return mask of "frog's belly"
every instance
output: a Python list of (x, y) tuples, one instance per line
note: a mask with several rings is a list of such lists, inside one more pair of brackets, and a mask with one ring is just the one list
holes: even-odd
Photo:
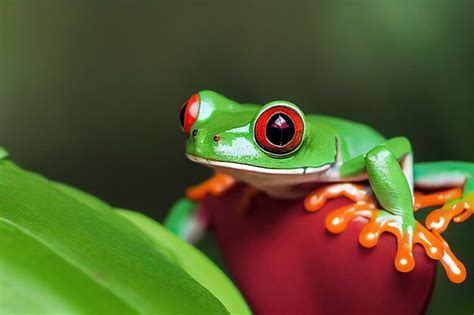
[(258, 172), (217, 166), (211, 166), (218, 172), (223, 173), (231, 176), (235, 178), (239, 181), (250, 185), (262, 191), (275, 198), (284, 199), (292, 199), (301, 198), (306, 196), (322, 183), (339, 182), (343, 181), (348, 182), (363, 181), (368, 179), (366, 173), (356, 177), (341, 179), (332, 167), (323, 168), (319, 171), (315, 171), (307, 173), (302, 172), (299, 174), (278, 174)]

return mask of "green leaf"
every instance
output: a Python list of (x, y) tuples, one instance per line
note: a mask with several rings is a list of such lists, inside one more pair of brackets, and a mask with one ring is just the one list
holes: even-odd
[(1, 160), (0, 167), (0, 307), (2, 314), (21, 313), (137, 314), (246, 314), (250, 313), (243, 299), (233, 285), (217, 267), (195, 249), (181, 241), (166, 231), (157, 223), (139, 214), (123, 210), (116, 211), (101, 201), (69, 186), (52, 182), (40, 176), (20, 169), (10, 161)]
[(121, 215), (127, 218), (135, 224), (157, 244), (162, 249), (166, 248), (174, 257), (175, 262), (179, 264), (184, 270), (202, 285), (208, 289), (226, 308), (232, 314), (250, 314), (250, 310), (243, 301), (240, 294), (222, 271), (214, 266), (208, 258), (188, 244), (182, 241), (159, 224), (145, 216), (139, 213), (126, 210), (118, 210)]

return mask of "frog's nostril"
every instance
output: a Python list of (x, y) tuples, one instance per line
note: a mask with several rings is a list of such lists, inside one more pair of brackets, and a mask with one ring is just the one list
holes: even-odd
[(198, 135), (198, 130), (196, 129), (194, 129), (192, 133), (192, 136), (195, 137)]
[(213, 139), (215, 143), (216, 142), (219, 142), (220, 140), (220, 136), (219, 135), (215, 135)]

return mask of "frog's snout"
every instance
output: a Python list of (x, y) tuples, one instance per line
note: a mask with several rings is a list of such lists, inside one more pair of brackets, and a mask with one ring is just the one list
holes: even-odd
[(211, 142), (210, 139), (212, 139), (214, 143), (217, 143), (222, 140), (221, 139), (220, 135), (218, 134), (213, 135), (206, 132), (202, 132), (197, 129), (194, 129), (191, 134), (193, 139), (195, 143), (201, 143), (203, 144), (207, 142)]
[(188, 151), (192, 151), (192, 153), (198, 156), (206, 156), (213, 153), (217, 144), (221, 143), (221, 137), (218, 133), (210, 131), (206, 128), (199, 129), (193, 129), (190, 133), (190, 137), (188, 138), (189, 144)]

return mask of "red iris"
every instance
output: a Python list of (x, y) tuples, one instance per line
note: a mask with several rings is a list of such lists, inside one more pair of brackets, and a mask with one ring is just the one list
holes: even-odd
[(200, 107), (199, 96), (198, 94), (194, 94), (182, 105), (180, 112), (180, 120), (181, 126), (187, 136), (189, 136), (191, 129), (193, 125), (196, 121), (198, 116)]
[(255, 138), (259, 146), (265, 151), (273, 154), (282, 155), (290, 153), (298, 148), (302, 142), (304, 127), (303, 119), (298, 111), (290, 107), (282, 105), (278, 105), (269, 108), (260, 114), (255, 124), (255, 131), (254, 129)]

